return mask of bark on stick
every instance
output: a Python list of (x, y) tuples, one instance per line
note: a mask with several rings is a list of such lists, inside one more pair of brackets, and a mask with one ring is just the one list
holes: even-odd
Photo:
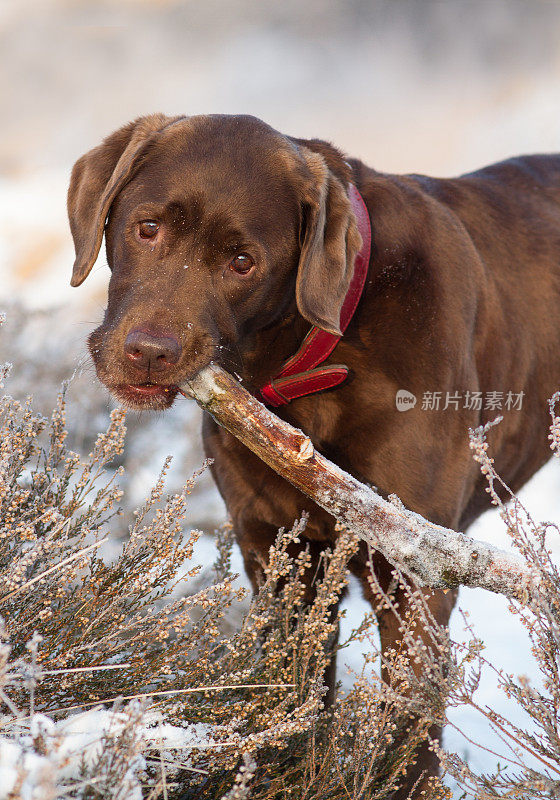
[(216, 365), (210, 365), (180, 387), (182, 392), (191, 397), (221, 425), (236, 437), (273, 469), (387, 558), (393, 564), (409, 575), (417, 585), (438, 588), (454, 588), (460, 585), (478, 587), (532, 604), (538, 592), (538, 578), (519, 557), (463, 534), (434, 524), (399, 504), (388, 501), (318, 453), (306, 435), (281, 419), (259, 402), (232, 377)]

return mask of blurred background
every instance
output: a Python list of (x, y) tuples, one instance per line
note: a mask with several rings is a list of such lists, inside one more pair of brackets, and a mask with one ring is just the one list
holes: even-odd
[[(95, 379), (84, 348), (85, 339), (104, 311), (108, 271), (102, 255), (91, 278), (77, 291), (68, 287), (73, 251), (65, 215), (65, 195), (72, 162), (115, 128), (140, 115), (160, 110), (168, 114), (252, 113), (287, 134), (327, 139), (381, 171), (457, 174), (515, 154), (560, 149), (560, 2), (549, 0), (257, 0), (0, 0), (0, 309), (8, 315), (0, 334), (0, 361), (14, 362), (7, 390), (18, 397), (33, 393), (37, 407), (50, 410), (61, 382), (75, 374), (70, 389), (69, 421), (71, 446), (86, 453), (96, 432), (105, 426), (112, 403)], [(123, 460), (127, 467), (124, 510), (141, 501), (168, 452), (175, 457), (169, 488), (176, 488), (202, 461), (198, 411), (182, 400), (166, 416), (129, 415), (129, 436)], [(460, 601), (477, 633), (486, 640), (488, 657), (507, 671), (531, 674), (532, 666), (524, 638), (501, 598), (464, 589)], [(226, 514), (207, 474), (193, 492), (191, 524), (205, 531), (198, 556), (206, 564), (213, 559), (211, 532)], [(560, 521), (560, 471), (558, 463), (547, 465), (522, 494), (536, 517)], [(475, 748), (450, 726), (446, 746), (467, 754), (475, 768), (493, 768), (498, 756)], [(500, 741), (469, 713), (454, 713), (453, 722), (491, 750), (500, 750)], [(470, 530), (473, 535), (507, 546), (507, 537), (496, 514), (489, 513)], [(495, 708), (508, 708), (489, 675), (482, 684), (479, 700)], [(350, 623), (359, 621), (366, 608), (354, 586), (346, 605)], [(360, 652), (342, 652), (340, 678), (351, 681), (345, 663), (359, 670)], [(452, 634), (463, 636), (463, 619), (456, 613)], [(126, 534), (126, 514), (115, 531), (115, 536)]]

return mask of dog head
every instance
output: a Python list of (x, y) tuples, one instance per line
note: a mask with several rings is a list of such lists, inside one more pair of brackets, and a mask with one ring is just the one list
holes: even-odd
[(84, 155), (73, 168), (68, 197), (69, 218), (76, 251), (72, 285), (79, 286), (91, 271), (105, 234), (107, 258), (111, 274), (104, 322), (90, 335), (89, 346), (100, 379), (122, 403), (137, 407), (165, 408), (172, 403), (179, 385), (212, 361), (228, 365), (224, 354), (237, 353), (242, 361), (245, 348), (259, 331), (267, 330), (293, 314), (327, 331), (338, 332), (340, 312), (361, 242), (345, 186), (348, 175), (329, 167), (329, 158), (313, 149), (313, 143), (289, 139), (253, 117), (235, 116), (168, 117), (155, 115), (139, 119), (112, 134), (98, 147)]

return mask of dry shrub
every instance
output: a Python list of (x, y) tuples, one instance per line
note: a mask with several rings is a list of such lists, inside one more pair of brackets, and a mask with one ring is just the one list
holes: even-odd
[[(197, 533), (184, 529), (188, 500), (196, 475), (178, 493), (164, 496), (165, 464), (156, 486), (130, 523), (128, 538), (107, 550), (121, 493), (109, 464), (122, 453), (125, 432), (123, 411), (112, 412), (109, 429), (98, 437), (89, 455), (83, 459), (66, 447), (64, 390), (49, 420), (34, 412), (31, 406), (5, 395), (0, 402), (0, 614), (3, 620), (0, 659), (0, 776), (8, 774), (1, 755), (11, 743), (17, 749), (12, 797), (135, 797), (260, 798), (390, 798), (435, 716), (425, 701), (427, 681), (421, 682), (421, 696), (415, 696), (414, 678), (406, 659), (397, 658), (391, 668), (395, 679), (392, 691), (375, 679), (359, 678), (350, 693), (325, 710), (323, 679), (332, 635), (339, 621), (331, 614), (347, 582), (346, 564), (358, 543), (343, 530), (333, 553), (326, 553), (322, 577), (315, 582), (316, 600), (309, 606), (303, 602), (303, 576), (311, 560), (305, 549), (295, 560), (288, 555), (288, 546), (305, 532), (305, 518), (290, 531), (282, 531), (271, 553), (265, 584), (254, 599), (238, 630), (226, 635), (222, 621), (241, 595), (230, 569), (232, 534), (226, 525), (219, 534), (214, 583), (195, 593), (175, 599), (182, 580), (198, 571), (189, 561)], [(69, 754), (68, 733), (78, 721), (88, 730), (98, 725), (98, 736), (82, 748), (79, 770)], [(376, 640), (371, 617), (352, 636)], [(437, 695), (438, 658), (424, 653)], [(436, 781), (425, 797), (444, 797), (446, 792)]]
[[(200, 569), (189, 561), (198, 532), (189, 531), (185, 521), (196, 475), (170, 496), (163, 493), (168, 461), (147, 500), (134, 514), (117, 515), (122, 496), (123, 445), (125, 432), (123, 412), (113, 411), (107, 431), (91, 441), (91, 453), (81, 457), (67, 446), (65, 391), (48, 419), (25, 403), (4, 395), (0, 404), (0, 797), (8, 797), (5, 778), (13, 779), (10, 798), (189, 798), (345, 800), (389, 800), (431, 725), (446, 723), (446, 706), (470, 705), (488, 718), (497, 737), (511, 746), (509, 762), (492, 775), (478, 775), (456, 755), (440, 752), (445, 768), (469, 796), (482, 799), (503, 797), (548, 798), (560, 795), (559, 574), (546, 541), (559, 530), (552, 523), (536, 524), (514, 496), (506, 507), (497, 493), (505, 489), (488, 454), (487, 427), (473, 432), (472, 446), (516, 548), (542, 579), (538, 604), (511, 603), (510, 609), (526, 626), (541, 675), (541, 683), (500, 673), (500, 684), (533, 722), (530, 732), (476, 702), (476, 694), (484, 662), (483, 645), (474, 634), (469, 645), (454, 644), (430, 617), (423, 595), (410, 589), (405, 576), (395, 569), (393, 587), (408, 592), (411, 611), (398, 621), (413, 663), (402, 649), (385, 655), (391, 685), (383, 684), (371, 668), (380, 660), (373, 612), (349, 638), (367, 643), (369, 653), (351, 691), (325, 710), (323, 677), (336, 623), (332, 611), (347, 581), (346, 563), (356, 548), (356, 539), (342, 529), (334, 553), (327, 553), (313, 605), (305, 606), (302, 578), (310, 560), (305, 550), (295, 560), (287, 555), (290, 544), (304, 533), (305, 519), (281, 534), (271, 553), (266, 582), (232, 633), (231, 609), (244, 607), (230, 567), (232, 532), (226, 524), (218, 534), (218, 557), (211, 583), (184, 597), (185, 581)], [(559, 395), (551, 400), (551, 448), (560, 455)], [(371, 576), (375, 600), (399, 615), (391, 592), (384, 594)], [(425, 798), (443, 798), (450, 794), (436, 779), (424, 792)], [(429, 648), (418, 644), (414, 632), (419, 623), (428, 630)], [(68, 744), (81, 724), (84, 730), (77, 753)]]
[[(449, 707), (468, 705), (488, 720), (496, 742), (505, 745), (507, 755), (496, 756), (501, 762), (494, 773), (478, 774), (456, 755), (441, 753), (443, 765), (468, 795), (483, 800), (498, 798), (546, 799), (560, 797), (560, 572), (550, 550), (550, 539), (560, 534), (559, 525), (549, 522), (537, 523), (497, 473), (490, 455), (487, 437), (490, 427), (500, 423), (498, 419), (471, 432), (471, 448), (488, 482), (488, 492), (506, 526), (513, 545), (540, 580), (538, 596), (529, 602), (510, 601), (509, 611), (518, 617), (526, 631), (538, 671), (537, 676), (520, 675), (516, 677), (487, 662), (483, 654), (484, 644), (471, 628), (471, 641), (466, 649), (458, 645), (454, 645), (454, 659), (457, 666), (462, 656), (463, 663), (449, 692)], [(526, 722), (524, 727), (476, 700), (483, 668), (491, 668), (498, 678), (498, 688), (516, 703)], [(554, 455), (560, 458), (560, 417), (555, 410), (560, 398), (560, 391), (550, 401), (551, 424), (549, 437)]]

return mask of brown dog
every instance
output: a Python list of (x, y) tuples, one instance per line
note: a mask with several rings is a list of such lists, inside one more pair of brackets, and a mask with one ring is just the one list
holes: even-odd
[[(67, 204), (77, 255), (71, 284), (80, 285), (94, 265), (105, 231), (108, 261), (112, 271), (105, 319), (88, 340), (99, 377), (119, 400), (133, 407), (163, 409), (172, 404), (177, 386), (213, 360), (240, 374), (246, 386), (258, 391), (297, 350), (311, 325), (337, 332), (340, 313), (361, 241), (347, 192), (351, 182), (361, 191), (372, 221), (372, 251), (365, 290), (346, 333), (328, 362), (349, 365), (351, 375), (339, 387), (298, 399), (278, 410), (281, 416), (307, 433), (321, 452), (360, 479), (397, 494), (407, 507), (442, 525), (463, 530), (489, 505), (485, 485), (469, 452), (467, 430), (504, 413), (504, 422), (492, 432), (491, 444), (497, 470), (515, 491), (549, 458), (546, 400), (560, 387), (560, 156), (534, 156), (511, 160), (456, 179), (384, 175), (342, 155), (328, 143), (285, 137), (253, 117), (210, 116), (170, 118), (155, 114), (123, 127), (78, 161), (73, 170)], [(204, 448), (214, 460), (214, 477), (231, 513), (249, 577), (257, 587), (279, 526), (290, 526), (305, 508), (310, 512), (306, 541), (316, 561), (334, 535), (334, 520), (285, 482), (208, 417), (204, 421)], [(379, 621), (383, 649), (396, 644), (399, 634), (395, 619), (385, 611)], [(438, 622), (447, 623), (453, 604), (452, 596), (435, 593), (429, 603)], [(426, 747), (408, 780), (438, 767)], [(394, 399), (403, 388), (419, 398), (415, 406), (401, 414)], [(368, 595), (365, 552), (351, 564)], [(391, 579), (388, 564), (379, 556), (374, 567), (383, 586)]]

